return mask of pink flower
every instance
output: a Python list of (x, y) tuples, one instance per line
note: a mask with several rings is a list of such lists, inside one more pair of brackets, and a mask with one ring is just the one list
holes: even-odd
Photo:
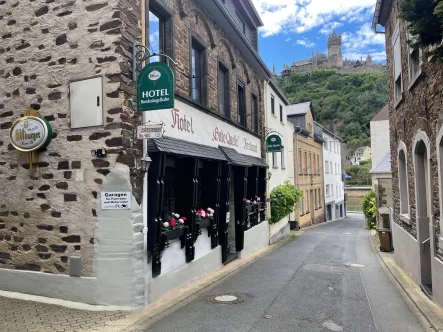
[(246, 199), (246, 203), (251, 203), (249, 202), (251, 201)]
[(174, 218), (170, 218), (169, 222), (171, 223), (171, 226), (174, 221), (175, 223), (175, 219)]
[(174, 227), (178, 224), (174, 221), (176, 220), (171, 219), (171, 226)]
[(186, 221), (188, 219), (186, 217), (182, 217), (183, 221)]
[(260, 202), (261, 200), (261, 199), (258, 195), (257, 197), (257, 201)]
[(209, 217), (213, 217), (213, 213), (211, 213), (210, 212)]
[(163, 225), (165, 227), (169, 227), (169, 223), (168, 222), (164, 222)]
[(208, 208), (207, 211), (210, 213), (214, 213), (214, 210), (212, 208)]
[(257, 201), (253, 201), (253, 204), (257, 204)]
[(210, 216), (209, 215), (208, 213), (205, 213), (205, 216), (206, 218)]
[(177, 221), (179, 221), (179, 223), (183, 224), (184, 222), (185, 221), (181, 218)]
[(174, 214), (174, 215), (177, 219), (181, 217), (180, 216), (179, 214)]
[(197, 214), (202, 215), (200, 214), (204, 213), (204, 210), (203, 209), (199, 209), (197, 212)]

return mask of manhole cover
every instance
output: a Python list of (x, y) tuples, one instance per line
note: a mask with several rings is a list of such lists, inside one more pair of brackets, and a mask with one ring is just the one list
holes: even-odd
[(212, 303), (225, 304), (236, 304), (241, 303), (245, 301), (245, 298), (240, 295), (236, 294), (223, 294), (219, 295), (213, 295), (206, 298), (207, 301)]

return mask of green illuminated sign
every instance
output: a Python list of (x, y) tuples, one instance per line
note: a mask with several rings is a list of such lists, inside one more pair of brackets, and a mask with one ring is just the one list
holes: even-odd
[(277, 135), (270, 135), (266, 140), (266, 146), (267, 152), (281, 152), (282, 148), (282, 143), (281, 138)]
[(174, 75), (170, 67), (160, 61), (146, 65), (141, 71), (137, 80), (137, 112), (174, 108)]

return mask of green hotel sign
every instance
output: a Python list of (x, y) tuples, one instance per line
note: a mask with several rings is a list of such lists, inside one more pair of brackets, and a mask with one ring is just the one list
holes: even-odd
[(277, 135), (273, 134), (275, 135), (270, 135), (266, 140), (266, 146), (267, 152), (281, 152), (282, 148), (282, 143), (281, 138)]
[(137, 111), (148, 111), (164, 109), (170, 109), (174, 107), (174, 75), (170, 67), (164, 63), (160, 62), (147, 64), (140, 72), (137, 81)]

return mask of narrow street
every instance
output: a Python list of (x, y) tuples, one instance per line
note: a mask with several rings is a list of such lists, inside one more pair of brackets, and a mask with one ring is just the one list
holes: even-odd
[[(253, 332), (284, 331), (347, 331), (352, 332), (365, 331), (423, 331), (423, 329), (381, 267), (372, 250), (362, 215), (350, 214), (346, 219), (308, 230), (294, 240), (270, 253), (193, 300), (145, 329), (150, 332), (193, 331)], [(221, 304), (208, 302), (208, 298), (215, 295), (233, 295), (244, 302), (233, 304)]]

